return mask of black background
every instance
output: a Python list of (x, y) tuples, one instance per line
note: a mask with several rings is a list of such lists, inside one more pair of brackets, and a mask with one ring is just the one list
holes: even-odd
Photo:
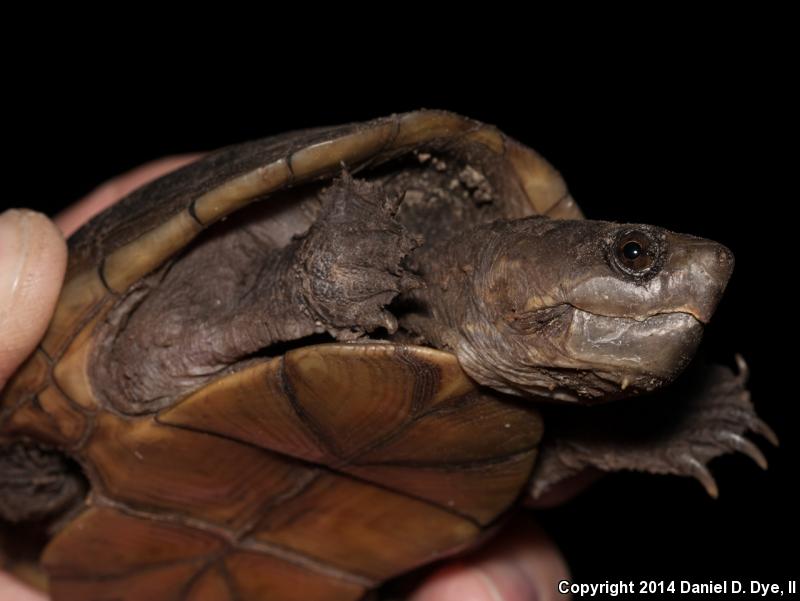
[(706, 51), (675, 56), (670, 46), (659, 56), (642, 55), (633, 46), (612, 57), (598, 58), (590, 46), (573, 65), (544, 68), (562, 47), (474, 59), (474, 47), (463, 55), (410, 53), (395, 63), (385, 63), (375, 49), (344, 60), (329, 48), (331, 65), (275, 70), (285, 55), (264, 51), (263, 60), (244, 66), (187, 55), (160, 66), (136, 62), (84, 72), (67, 62), (44, 71), (22, 67), (5, 85), (3, 143), (6, 149), (2, 206), (29, 206), (53, 214), (107, 179), (156, 157), (206, 149), (294, 129), (359, 120), (422, 107), (450, 109), (490, 123), (536, 149), (560, 169), (587, 217), (651, 223), (721, 241), (734, 251), (738, 264), (727, 294), (705, 338), (708, 353), (728, 363), (740, 351), (751, 365), (753, 398), (762, 417), (774, 427), (783, 443), (777, 451), (763, 444), (771, 469), (763, 473), (744, 456), (719, 458), (711, 464), (722, 494), (716, 502), (706, 497), (700, 485), (687, 479), (626, 474), (608, 477), (568, 505), (539, 513), (540, 520), (561, 546), (578, 582), (623, 579), (759, 579), (769, 583), (797, 577), (798, 520), (796, 411), (796, 302), (792, 288), (797, 276), (796, 191), (783, 183), (796, 168), (796, 135), (788, 90), (794, 73), (783, 61), (781, 51), (745, 40), (710, 43)]

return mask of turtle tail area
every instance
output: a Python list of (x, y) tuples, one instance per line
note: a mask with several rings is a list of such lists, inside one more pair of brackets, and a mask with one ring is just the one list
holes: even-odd
[(37, 443), (23, 440), (0, 445), (0, 569), (10, 573), (35, 588), (44, 590), (46, 579), (38, 564), (42, 550), (54, 534), (82, 508), (88, 484), (78, 466), (56, 450)]
[(746, 386), (748, 371), (745, 362), (737, 355), (738, 373), (725, 366), (693, 364), (672, 388), (652, 395), (593, 407), (544, 407), (547, 427), (539, 459), (529, 491), (533, 501), (542, 501), (555, 485), (592, 469), (606, 472), (628, 470), (693, 477), (702, 485), (710, 496), (716, 498), (719, 493), (718, 485), (708, 468), (709, 461), (723, 454), (739, 452), (748, 456), (764, 470), (768, 463), (760, 449), (744, 436), (750, 432), (758, 434), (777, 446), (779, 440), (771, 428), (757, 416)]

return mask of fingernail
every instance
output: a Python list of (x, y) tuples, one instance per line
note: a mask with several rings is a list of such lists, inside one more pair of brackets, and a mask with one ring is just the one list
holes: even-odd
[(540, 592), (536, 582), (530, 576), (524, 568), (514, 561), (496, 561), (477, 568), (492, 599), (501, 599), (505, 601), (534, 601), (540, 599)]
[(31, 220), (32, 212), (25, 210), (11, 209), (0, 214), (0, 321), (2, 321), (3, 313), (9, 309), (22, 284), (24, 269), (30, 250)]

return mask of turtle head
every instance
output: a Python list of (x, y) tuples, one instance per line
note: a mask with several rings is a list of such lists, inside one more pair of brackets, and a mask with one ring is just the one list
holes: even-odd
[(646, 225), (619, 224), (596, 221), (566, 221), (534, 218), (491, 224), (489, 240), (480, 254), (473, 253), (475, 268), (467, 289), (470, 297), (455, 347), (465, 369), (478, 381), (502, 391), (572, 401), (608, 400), (655, 389), (673, 380), (693, 357), (704, 327), (718, 304), (733, 269), (733, 255), (727, 248), (715, 242)]

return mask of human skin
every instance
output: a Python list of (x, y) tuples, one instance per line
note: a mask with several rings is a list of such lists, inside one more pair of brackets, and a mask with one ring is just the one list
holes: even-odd
[[(8, 211), (0, 215), (0, 390), (17, 368), (33, 350), (43, 335), (52, 315), (64, 276), (67, 252), (64, 240), (90, 218), (138, 187), (195, 159), (197, 154), (160, 159), (109, 181), (50, 221), (43, 215), (25, 210)], [(409, 601), (519, 601), (563, 599), (556, 589), (558, 581), (568, 577), (568, 569), (557, 547), (528, 516), (519, 516), (497, 537), (475, 552), (445, 564), (428, 577), (412, 595)], [(23, 585), (0, 571), (0, 601), (47, 601), (46, 596)], [(563, 498), (567, 491), (566, 487), (541, 502), (546, 506)], [(567, 494), (575, 492), (572, 483)]]

